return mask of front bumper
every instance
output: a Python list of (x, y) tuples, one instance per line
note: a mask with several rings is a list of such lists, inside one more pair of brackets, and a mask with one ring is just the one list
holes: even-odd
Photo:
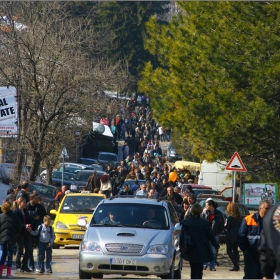
[[(71, 231), (65, 232), (59, 231), (55, 231), (55, 238), (54, 243), (58, 245), (64, 246), (65, 245), (79, 245), (81, 242), (84, 235), (85, 231)], [(73, 238), (73, 235), (79, 235), (82, 237), (78, 238)]]
[[(91, 251), (80, 251), (79, 256), (79, 265), (81, 270), (88, 273), (116, 274), (125, 274), (148, 275), (156, 275), (160, 276), (168, 273), (171, 265), (172, 259), (172, 255), (168, 254), (167, 255), (155, 254), (146, 254), (142, 256), (136, 256), (126, 255), (124, 256), (108, 254), (89, 252)], [(136, 261), (136, 265), (111, 264), (109, 260), (113, 258), (124, 259), (131, 259)]]

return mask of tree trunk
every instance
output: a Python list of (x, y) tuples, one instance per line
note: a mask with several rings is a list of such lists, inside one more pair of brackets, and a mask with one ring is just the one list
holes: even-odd
[(15, 185), (19, 185), (21, 183), (21, 179), (22, 167), (24, 160), (24, 148), (20, 146), (22, 145), (19, 142), (18, 145), (18, 151), (16, 160), (15, 165), (13, 179), (13, 184)]
[(38, 171), (40, 166), (41, 158), (40, 153), (36, 152), (34, 152), (32, 162), (32, 164), (29, 176), (29, 180), (31, 181), (35, 181), (36, 179), (36, 175), (38, 175)]
[(46, 168), (47, 172), (46, 177), (46, 184), (51, 185), (52, 185), (52, 178), (53, 164), (47, 163), (46, 164)]
[(275, 178), (280, 178), (280, 172), (278, 163), (277, 163), (280, 158), (279, 154), (277, 152), (273, 151), (273, 169)]

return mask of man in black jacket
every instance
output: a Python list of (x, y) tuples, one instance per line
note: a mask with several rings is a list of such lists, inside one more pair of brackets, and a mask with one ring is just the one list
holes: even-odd
[(29, 188), (29, 183), (26, 181), (24, 181), (21, 187), (21, 189), (18, 193), (16, 197), (17, 200), (19, 197), (23, 197), (25, 199), (26, 203), (29, 202), (29, 194), (28, 196)]
[(167, 194), (161, 198), (167, 200), (173, 200), (173, 198), (175, 202), (179, 205), (181, 205), (183, 199), (182, 199), (181, 195), (178, 194), (174, 192), (174, 188), (171, 186), (170, 185), (167, 189)]
[[(260, 269), (264, 279), (280, 279), (280, 241), (279, 243), (280, 237), (280, 201), (278, 204), (272, 207), (263, 218), (263, 229), (261, 233), (259, 246), (258, 251), (260, 255), (259, 259), (260, 263)], [(274, 276), (275, 273), (276, 278)]]
[[(30, 217), (31, 223), (31, 228), (32, 230), (36, 230), (40, 224), (41, 225), (43, 222), (43, 217), (48, 214), (43, 206), (44, 205), (38, 204), (38, 196), (39, 195), (31, 193), (29, 197), (30, 201), (27, 204), (26, 210), (28, 211)], [(31, 252), (29, 258), (29, 265), (30, 269), (35, 270), (33, 251), (34, 246), (37, 246), (38, 240), (37, 236), (31, 236)]]

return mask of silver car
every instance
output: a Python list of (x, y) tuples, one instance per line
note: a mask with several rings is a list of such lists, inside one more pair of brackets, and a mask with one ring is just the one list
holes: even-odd
[(182, 262), (180, 257), (179, 244), (179, 239), (181, 228), (174, 208), (170, 202), (152, 199), (135, 197), (118, 197), (104, 200), (100, 202), (92, 216), (90, 223), (86, 225), (84, 220), (78, 221), (79, 226), (87, 226), (87, 230), (80, 245), (79, 252), (79, 279), (102, 278), (104, 274), (132, 274), (144, 276), (155, 275), (165, 279), (181, 279)]

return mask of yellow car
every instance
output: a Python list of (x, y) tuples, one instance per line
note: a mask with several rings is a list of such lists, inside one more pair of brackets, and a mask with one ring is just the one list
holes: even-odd
[(69, 245), (79, 245), (84, 236), (85, 230), (77, 225), (77, 221), (80, 219), (84, 219), (88, 223), (95, 209), (99, 202), (103, 200), (106, 196), (102, 194), (94, 194), (86, 191), (81, 193), (70, 193), (65, 195), (59, 206), (58, 210), (51, 210), (50, 213), (56, 216), (53, 225), (54, 232), (56, 237), (54, 241), (53, 248), (57, 250), (60, 246)]

